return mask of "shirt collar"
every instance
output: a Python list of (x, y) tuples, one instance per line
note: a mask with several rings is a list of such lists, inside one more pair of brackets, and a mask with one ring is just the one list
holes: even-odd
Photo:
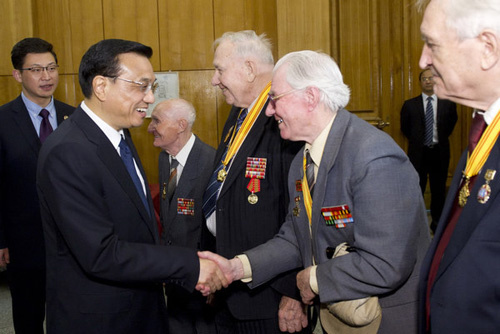
[(86, 105), (82, 100), (81, 107), (84, 111), (96, 124), (106, 136), (110, 141), (115, 149), (119, 151), (118, 147), (122, 138), (124, 134), (123, 130), (118, 131), (116, 130), (104, 121), (98, 116)]
[(46, 109), (49, 113), (49, 115), (54, 115), (55, 108), (54, 105), (54, 101), (53, 97), (51, 97), (51, 101), (49, 103), (46, 107), (42, 107), (32, 101), (22, 92), (21, 95), (23, 101), (29, 113), (35, 116), (35, 117), (39, 115), (39, 114), (42, 109)]
[(189, 139), (184, 146), (178, 153), (174, 158), (176, 159), (181, 166), (185, 166), (186, 165), (189, 154), (194, 144), (195, 140), (195, 135), (193, 134), (192, 133)]
[(482, 113), (485, 121), (487, 125), (491, 124), (493, 120), (497, 114), (500, 110), (500, 98), (499, 98), (484, 112), (483, 112), (479, 110), (474, 111), (477, 112)]
[(332, 126), (337, 114), (335, 114), (327, 125), (317, 137), (312, 144), (306, 143), (304, 152), (307, 150), (309, 150), (312, 159), (315, 165), (319, 167), (322, 157), (325, 145)]

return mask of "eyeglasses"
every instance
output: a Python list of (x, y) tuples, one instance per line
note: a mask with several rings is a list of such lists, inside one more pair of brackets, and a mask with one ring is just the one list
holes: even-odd
[(146, 94), (151, 90), (153, 95), (159, 86), (158, 82), (155, 80), (154, 82), (150, 83), (146, 83), (132, 80), (118, 77), (114, 77), (114, 79), (118, 79), (129, 83), (132, 83), (139, 86), (140, 91), (145, 94)]
[(420, 79), (424, 82), (428, 81), (431, 82), (433, 81), (433, 77), (423, 77)]
[(285, 96), (293, 93), (303, 89), (293, 89), (291, 90), (286, 92), (278, 95), (276, 95), (269, 93), (268, 92), (269, 102), (274, 109), (276, 105), (276, 101)]
[(21, 68), (21, 70), (26, 71), (30, 71), (32, 74), (37, 75), (41, 75), (45, 69), (48, 73), (53, 73), (57, 72), (59, 65), (55, 64), (53, 64), (45, 67), (41, 66), (35, 66), (27, 68)]

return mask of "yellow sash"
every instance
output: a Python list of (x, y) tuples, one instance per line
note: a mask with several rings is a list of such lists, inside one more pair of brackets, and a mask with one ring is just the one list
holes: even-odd
[(246, 117), (234, 140), (231, 140), (226, 157), (222, 163), (224, 167), (223, 166), (224, 171), (233, 157), (238, 151), (246, 137), (249, 133), (267, 100), (268, 96), (271, 86), (271, 82), (269, 82), (259, 96), (256, 102)]
[(304, 200), (304, 204), (308, 218), (309, 222), (309, 225), (311, 225), (312, 217), (312, 200), (309, 187), (308, 185), (306, 173), (306, 158), (304, 154), (303, 161), (303, 174), (302, 185), (302, 189)]
[(459, 194), (459, 205), (464, 207), (470, 194), (469, 188), (470, 178), (478, 174), (489, 156), (491, 150), (498, 138), (500, 131), (500, 112), (499, 110), (491, 124), (487, 126), (472, 154), (469, 154), (464, 172), (465, 180), (464, 184)]

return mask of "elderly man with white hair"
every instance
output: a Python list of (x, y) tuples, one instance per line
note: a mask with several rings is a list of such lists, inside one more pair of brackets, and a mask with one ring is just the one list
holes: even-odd
[(421, 300), (420, 315), (421, 333), (500, 333), (500, 263), (499, 259), (500, 253), (500, 179), (496, 174), (500, 167), (500, 147), (497, 140), (500, 128), (500, 2), (496, 0), (431, 0), (426, 9), (420, 29), (425, 43), (420, 60), (420, 67), (430, 67), (435, 82), (434, 91), (438, 97), (448, 99), (475, 109), (470, 132), (468, 149), (462, 155), (453, 178), (433, 242), (423, 263), (420, 285)]
[[(419, 268), (429, 242), (429, 236), (424, 205), (419, 187), (418, 176), (405, 154), (389, 136), (344, 109), (349, 100), (349, 89), (343, 82), (342, 75), (337, 65), (328, 55), (312, 51), (301, 51), (288, 54), (278, 61), (273, 72), (272, 86), (269, 94), (272, 102), (265, 112), (276, 120), (283, 138), (306, 143), (291, 164), (288, 180), (290, 202), (287, 217), (278, 235), (266, 243), (228, 261), (216, 255), (206, 253), (202, 255), (218, 262), (232, 280), (244, 279), (253, 289), (282, 272), (298, 267), (305, 267), (297, 276), (297, 283), (304, 303), (318, 307), (323, 328), (330, 333), (417, 333), (417, 285)], [(378, 310), (373, 317), (362, 324), (351, 320), (354, 309), (350, 308), (346, 314), (335, 311), (340, 302), (361, 299), (372, 302)], [(341, 248), (347, 254), (340, 256)], [(376, 299), (367, 297), (378, 297), (379, 309)]]

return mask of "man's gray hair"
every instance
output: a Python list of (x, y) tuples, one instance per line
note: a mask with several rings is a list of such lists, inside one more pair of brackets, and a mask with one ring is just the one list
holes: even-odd
[(222, 42), (229, 42), (233, 44), (238, 55), (243, 57), (252, 56), (267, 64), (274, 64), (274, 61), (272, 53), (272, 45), (269, 38), (268, 40), (265, 33), (258, 35), (252, 30), (243, 30), (245, 31), (233, 32), (226, 32), (213, 43), (215, 50)]
[[(432, 0), (442, 2), (447, 26), (455, 30), (460, 40), (477, 37), (480, 33), (486, 29), (491, 29), (500, 35), (500, 1), (496, 0)], [(430, 1), (426, 0), (418, 0), (416, 5), (421, 8)]]
[(338, 66), (334, 60), (326, 54), (308, 50), (304, 50), (290, 53), (281, 58), (277, 63), (273, 71), (274, 74), (282, 65), (287, 65), (286, 72), (286, 79), (289, 85), (295, 89), (304, 89), (308, 87), (315, 87), (319, 89), (320, 93), (320, 101), (324, 103), (331, 111), (335, 112), (348, 104), (350, 96), (350, 91), (348, 86), (344, 84), (342, 75)]
[(162, 101), (154, 108), (157, 109), (163, 109), (165, 104), (170, 104), (170, 113), (166, 115), (171, 119), (177, 120), (183, 118), (188, 122), (189, 128), (193, 128), (192, 127), (196, 119), (196, 111), (193, 105), (188, 101), (180, 98), (176, 99), (170, 99)]

